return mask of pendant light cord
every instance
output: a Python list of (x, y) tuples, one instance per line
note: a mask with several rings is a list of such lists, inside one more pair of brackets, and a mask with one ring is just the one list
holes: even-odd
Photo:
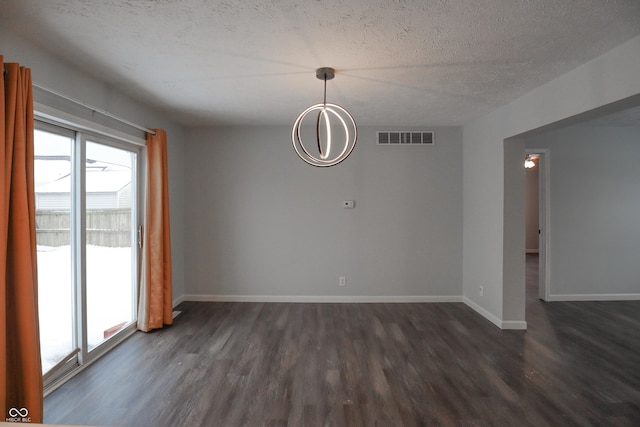
[(323, 102), (325, 109), (326, 107), (326, 95), (327, 79), (327, 75), (325, 72), (324, 77), (324, 98)]

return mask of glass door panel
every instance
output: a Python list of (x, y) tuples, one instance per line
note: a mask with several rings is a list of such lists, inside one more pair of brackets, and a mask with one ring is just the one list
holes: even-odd
[(141, 150), (135, 142), (119, 141), (36, 120), (34, 138), (34, 165), (39, 316), (43, 374), (45, 389), (63, 380), (68, 373), (98, 357), (118, 342), (110, 337), (124, 337), (133, 331), (136, 317), (138, 266), (138, 170), (140, 166)]
[(88, 141), (86, 145), (85, 180), (85, 224), (87, 331), (87, 349), (90, 351), (132, 322), (135, 318), (134, 313), (137, 245), (135, 240), (136, 220), (135, 204), (136, 196), (136, 182), (135, 177), (136, 153), (95, 142)]
[(74, 138), (72, 133), (67, 135), (61, 130), (61, 134), (36, 129), (34, 141), (34, 170), (36, 213), (36, 225), (39, 319), (43, 374), (47, 373), (55, 366), (68, 359), (77, 347), (74, 331), (75, 305), (72, 272), (72, 207), (71, 203), (72, 171), (71, 157)]

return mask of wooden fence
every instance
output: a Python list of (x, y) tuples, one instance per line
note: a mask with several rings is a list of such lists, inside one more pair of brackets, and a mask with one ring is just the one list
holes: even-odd
[[(131, 209), (106, 209), (86, 210), (86, 242), (90, 245), (106, 247), (130, 247), (132, 234), (131, 227)], [(55, 210), (36, 210), (37, 241), (38, 245), (58, 247), (57, 246), (70, 245), (70, 212)]]

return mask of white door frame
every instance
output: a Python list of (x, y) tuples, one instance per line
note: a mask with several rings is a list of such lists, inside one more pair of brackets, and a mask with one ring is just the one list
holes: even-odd
[(550, 191), (550, 156), (549, 149), (543, 148), (538, 149), (532, 148), (528, 148), (524, 150), (526, 154), (537, 154), (540, 156), (538, 161), (539, 173), (539, 186), (538, 190), (539, 212), (539, 298), (548, 302), (550, 293)]

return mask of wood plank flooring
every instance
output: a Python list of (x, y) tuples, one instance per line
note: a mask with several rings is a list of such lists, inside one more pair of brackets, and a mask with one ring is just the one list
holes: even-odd
[(170, 328), (148, 334), (137, 333), (45, 399), (45, 422), (50, 423), (82, 424), (108, 426), (472, 426), (640, 426), (640, 302), (543, 303), (537, 299), (537, 258), (528, 256), (527, 331), (502, 331), (462, 304), (311, 304), (187, 302), (178, 307), (183, 312)]

